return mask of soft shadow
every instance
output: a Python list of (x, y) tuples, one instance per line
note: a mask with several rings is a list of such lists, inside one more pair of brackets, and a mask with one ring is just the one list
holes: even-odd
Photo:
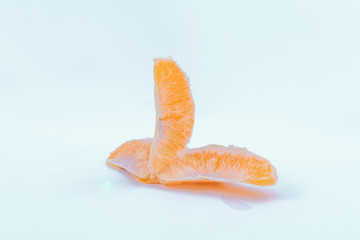
[(189, 183), (169, 184), (165, 185), (155, 184), (146, 184), (142, 183), (138, 180), (131, 174), (124, 170), (113, 166), (108, 164), (106, 165), (121, 172), (129, 181), (133, 185), (142, 187), (146, 186), (150, 188), (155, 188), (159, 190), (163, 190), (186, 194), (202, 196), (212, 197), (221, 199), (225, 204), (234, 209), (239, 210), (247, 210), (253, 208), (247, 203), (256, 202), (261, 202), (270, 201), (279, 198), (279, 195), (271, 189), (266, 189), (263, 187), (252, 186), (244, 184), (240, 185), (239, 184), (223, 183), (214, 182), (194, 183)]
[(276, 194), (272, 191), (258, 187), (253, 187), (249, 186), (226, 183), (211, 182), (209, 183), (185, 183), (169, 185), (164, 185), (165, 187), (175, 191), (186, 192), (195, 194), (216, 196), (220, 196), (235, 197), (243, 200), (252, 201), (263, 201), (270, 200), (276, 198)]
[(192, 194), (212, 197), (219, 198), (226, 204), (230, 207), (237, 210), (247, 210), (252, 207), (248, 204), (243, 202), (261, 202), (273, 200), (278, 198), (278, 194), (270, 189), (265, 189), (261, 187), (256, 187), (245, 185), (232, 184), (228, 183), (222, 183), (212, 182), (210, 183), (184, 183), (172, 185), (163, 185), (166, 189), (187, 194)]

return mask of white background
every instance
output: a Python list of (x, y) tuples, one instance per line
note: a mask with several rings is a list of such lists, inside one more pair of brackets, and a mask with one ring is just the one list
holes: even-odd
[[(358, 227), (360, 212), (359, 174), (360, 164), (360, 69), (360, 4), (358, 0), (252, 1), (35, 1), (0, 1), (0, 238), (5, 240), (22, 239), (229, 239), (360, 239)], [(149, 137), (154, 134), (155, 120), (152, 71), (153, 57), (173, 57), (190, 77), (196, 108), (196, 123), (189, 147), (199, 147), (211, 143), (241, 146), (269, 159), (278, 169), (279, 183), (272, 187), (258, 187), (246, 185), (215, 185), (167, 187), (141, 184), (123, 172), (106, 167), (105, 160), (110, 152), (129, 139)]]

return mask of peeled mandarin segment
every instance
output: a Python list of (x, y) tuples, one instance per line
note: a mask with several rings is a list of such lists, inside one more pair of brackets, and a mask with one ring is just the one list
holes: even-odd
[(149, 159), (152, 141), (151, 137), (146, 139), (132, 140), (126, 142), (119, 147), (114, 151), (111, 154), (107, 160), (109, 165), (117, 167), (125, 170), (136, 176), (140, 181), (148, 183), (157, 183), (156, 177), (153, 176), (149, 170), (148, 163), (149, 165)]
[[(173, 184), (185, 182), (224, 182), (245, 183), (263, 186), (272, 185), (276, 183), (277, 179), (276, 169), (265, 159), (249, 151), (245, 148), (240, 148), (231, 146), (227, 147), (216, 145), (209, 145), (204, 147), (184, 150), (180, 155), (176, 163), (162, 172), (160, 183)], [(140, 180), (146, 183), (158, 183), (158, 180), (150, 172), (148, 166), (152, 139), (146, 139), (132, 140), (125, 143), (115, 150), (108, 159), (109, 164), (126, 170), (134, 175)]]
[(216, 145), (209, 145), (201, 148), (190, 149), (183, 152), (179, 162), (162, 175), (160, 182), (165, 183), (192, 182), (225, 182), (246, 183), (264, 186), (276, 184), (277, 178), (276, 170), (269, 161), (249, 151), (245, 148), (240, 148), (232, 146), (227, 147)]
[(154, 67), (155, 96), (156, 112), (156, 128), (150, 155), (150, 170), (161, 178), (161, 174), (178, 161), (178, 153), (184, 150), (190, 139), (194, 123), (194, 104), (187, 76), (172, 59), (156, 59)]
[(184, 182), (227, 182), (246, 183), (264, 186), (276, 184), (277, 179), (276, 170), (268, 160), (250, 152), (245, 148), (240, 148), (232, 146), (228, 147), (213, 145), (192, 149), (185, 149), (190, 139), (194, 122), (194, 105), (187, 77), (172, 59), (156, 59), (154, 69), (156, 113), (156, 129), (154, 139), (141, 139), (128, 141), (115, 150), (108, 159), (109, 164), (126, 170), (145, 183), (159, 183), (170, 184)]

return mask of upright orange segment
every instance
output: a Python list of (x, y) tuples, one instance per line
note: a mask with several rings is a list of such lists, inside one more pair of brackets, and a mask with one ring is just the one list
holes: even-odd
[(186, 75), (172, 59), (167, 59), (161, 58), (155, 60), (154, 69), (154, 75), (156, 115), (156, 127), (155, 134), (151, 148), (149, 168), (152, 172), (159, 177), (163, 174), (167, 174), (171, 168), (172, 165), (176, 165), (179, 160), (179, 153), (185, 149), (190, 139), (192, 133), (194, 122), (194, 102), (192, 96), (188, 79)]

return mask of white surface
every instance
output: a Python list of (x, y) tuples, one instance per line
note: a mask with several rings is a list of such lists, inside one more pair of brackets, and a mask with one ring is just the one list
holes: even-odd
[[(222, 1), (217, 3), (205, 1), (127, 1), (0, 1), (0, 132), (0, 239), (209, 239), (360, 239), (358, 228), (360, 212), (359, 174), (360, 162), (359, 144), (360, 126), (359, 97), (360, 31), (360, 1)], [(189, 75), (196, 106), (196, 123), (190, 147), (197, 147), (212, 143), (241, 146), (269, 159), (278, 168), (279, 182), (275, 187), (229, 186), (193, 186), (189, 189), (169, 189), (165, 187), (140, 184), (127, 175), (106, 166), (105, 159), (112, 150), (126, 140), (152, 136), (155, 125), (151, 58), (171, 55)]]

